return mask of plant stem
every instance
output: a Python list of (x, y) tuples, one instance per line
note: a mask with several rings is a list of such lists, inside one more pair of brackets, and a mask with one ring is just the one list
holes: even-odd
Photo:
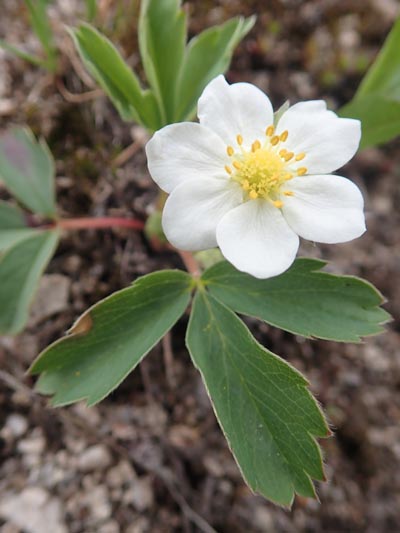
[(185, 266), (187, 270), (193, 277), (198, 278), (200, 277), (201, 273), (201, 271), (199, 266), (192, 253), (176, 249), (174, 250), (180, 255), (181, 259)]
[(144, 230), (144, 222), (136, 219), (132, 219), (116, 217), (108, 217), (88, 218), (59, 219), (54, 225), (62, 229), (100, 229), (118, 227), (123, 227), (138, 230)]
[[(81, 218), (60, 219), (51, 226), (66, 230), (93, 229), (105, 229), (117, 227), (122, 227), (129, 228), (140, 231), (144, 229), (145, 223), (141, 220), (117, 217), (102, 217), (94, 218), (85, 217)], [(192, 253), (174, 248), (172, 249), (177, 253), (178, 253), (187, 270), (193, 277), (198, 278), (201, 274), (201, 270), (197, 262)]]

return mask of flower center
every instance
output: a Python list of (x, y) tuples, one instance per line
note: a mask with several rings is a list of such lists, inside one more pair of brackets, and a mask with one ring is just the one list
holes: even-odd
[(288, 132), (284, 131), (280, 136), (274, 135), (274, 126), (269, 126), (266, 130), (266, 138), (263, 145), (256, 139), (252, 144), (250, 150), (246, 150), (242, 147), (244, 138), (239, 134), (236, 139), (239, 149), (235, 150), (232, 146), (227, 146), (227, 153), (232, 159), (232, 167), (227, 165), (225, 169), (234, 181), (240, 184), (244, 192), (244, 199), (253, 200), (259, 198), (270, 201), (278, 208), (283, 207), (282, 196), (292, 196), (293, 192), (286, 189), (285, 184), (295, 176), (301, 176), (307, 173), (307, 168), (298, 165), (305, 156), (303, 152), (296, 155), (282, 147), (288, 137)]
[(240, 163), (234, 179), (240, 183), (242, 187), (248, 194), (250, 198), (267, 198), (275, 195), (283, 181), (292, 177), (291, 175), (285, 176), (285, 164), (278, 155), (267, 149), (261, 149), (243, 154), (241, 160), (236, 160)]

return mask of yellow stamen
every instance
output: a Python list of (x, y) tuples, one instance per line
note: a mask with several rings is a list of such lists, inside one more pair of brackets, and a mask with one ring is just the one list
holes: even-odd
[(284, 158), (287, 153), (287, 150), (286, 149), (282, 149), (279, 151), (279, 155)]
[(266, 130), (266, 132), (265, 132), (267, 136), (272, 136), (275, 130), (274, 126), (272, 125), (270, 125)]
[(288, 136), (288, 132), (286, 129), (280, 136), (280, 140), (283, 142), (285, 142), (287, 140)]
[(307, 172), (307, 168), (305, 167), (301, 167), (297, 169), (297, 174), (298, 176), (302, 176), (306, 174)]
[(293, 152), (288, 152), (284, 157), (285, 161), (287, 162), (291, 160), (293, 158), (294, 154)]
[(275, 207), (280, 208), (283, 206), (283, 202), (278, 200), (276, 201), (274, 201), (273, 204)]
[(273, 138), (272, 136), (271, 143), (273, 146), (277, 145), (279, 141), (279, 137), (278, 136), (274, 136)]
[(284, 191), (283, 195), (284, 194), (286, 196), (294, 196), (294, 195), (293, 191)]
[(300, 152), (302, 153), (297, 154), (295, 158), (296, 161), (300, 161), (303, 160), (306, 154), (304, 152)]
[(227, 153), (230, 157), (231, 156), (234, 154), (234, 150), (232, 146), (228, 146), (227, 149)]
[(260, 149), (261, 147), (261, 145), (260, 141), (257, 140), (253, 142), (252, 147), (252, 152), (256, 152), (255, 151)]
[(252, 199), (257, 199), (258, 197), (258, 195), (256, 191), (255, 190), (251, 190), (249, 193), (249, 197)]
[(291, 173), (287, 173), (284, 177), (283, 179), (286, 181), (287, 181), (293, 178), (293, 175)]
[(242, 185), (242, 187), (246, 192), (249, 189), (250, 185), (248, 181), (249, 180), (244, 180), (241, 185)]
[(238, 170), (240, 170), (241, 166), (241, 165), (238, 161), (234, 161), (233, 164), (234, 167)]
[(232, 169), (227, 165), (225, 165), (225, 170), (228, 174), (232, 174)]
[(236, 138), (238, 144), (240, 147), (243, 143), (243, 138), (239, 133)]

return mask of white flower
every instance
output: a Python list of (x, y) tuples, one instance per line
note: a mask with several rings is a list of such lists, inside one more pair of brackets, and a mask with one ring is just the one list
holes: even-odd
[(345, 164), (355, 153), (359, 145), (361, 130), (359, 120), (340, 118), (332, 111), (327, 111), (324, 101), (309, 101), (296, 104), (283, 113), (275, 128), (272, 106), (267, 96), (253, 85), (246, 83), (228, 84), (223, 76), (219, 76), (208, 84), (199, 100), (198, 111), (199, 123), (182, 123), (170, 125), (155, 133), (146, 148), (150, 173), (159, 186), (169, 194), (163, 213), (163, 228), (167, 238), (176, 248), (193, 251), (207, 249), (219, 246), (222, 253), (236, 268), (259, 278), (267, 278), (280, 274), (293, 263), (299, 244), (299, 237), (322, 243), (336, 243), (349, 241), (361, 235), (365, 230), (362, 195), (356, 185), (347, 179), (330, 173)]

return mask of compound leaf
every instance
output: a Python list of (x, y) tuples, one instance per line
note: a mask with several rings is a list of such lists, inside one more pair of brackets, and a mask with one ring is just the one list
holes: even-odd
[(396, 100), (386, 95), (379, 93), (354, 98), (351, 102), (340, 109), (340, 115), (344, 117), (353, 118), (360, 120), (362, 124), (362, 137), (360, 145), (362, 149), (378, 145), (387, 142), (391, 140), (400, 134), (400, 99)]
[(41, 276), (52, 256), (59, 240), (59, 232), (55, 230), (42, 231), (36, 230), (34, 235), (30, 235), (16, 243), (0, 256), (0, 334), (17, 334), (24, 326), (28, 317), (29, 308), (38, 285)]
[(11, 193), (23, 204), (32, 211), (38, 214), (52, 218), (56, 215), (54, 173), (54, 162), (51, 154), (44, 140), (37, 142), (30, 130), (23, 128), (13, 128), (0, 136), (0, 176)]
[(364, 148), (384, 143), (400, 135), (400, 17), (393, 27), (376, 59), (363, 79), (353, 99), (340, 110), (341, 116), (359, 119), (362, 123), (362, 134), (361, 147)]
[(114, 45), (103, 35), (89, 24), (82, 24), (76, 29), (69, 30), (71, 35), (83, 62), (90, 73), (110, 98), (124, 120), (134, 120), (151, 130), (161, 128), (161, 120), (157, 102), (153, 92), (149, 90), (142, 90), (139, 81), (131, 68), (127, 65)]
[(207, 83), (220, 74), (224, 73), (228, 68), (235, 48), (253, 26), (255, 22), (255, 17), (246, 18), (238, 17), (230, 20), (221, 25), (212, 27), (205, 30), (200, 34), (192, 39), (188, 44), (177, 88), (178, 92), (177, 99), (179, 106), (176, 113), (175, 121), (187, 120), (192, 118), (195, 112), (197, 102)]
[(0, 201), (0, 252), (5, 250), (20, 241), (36, 233), (36, 230), (26, 227), (25, 220), (22, 211), (16, 207), (6, 202)]
[(139, 24), (139, 42), (142, 61), (147, 78), (156, 95), (164, 113), (164, 125), (173, 122), (176, 97), (176, 87), (182, 63), (184, 58), (186, 39), (186, 15), (180, 7), (180, 0), (142, 0), (141, 5)]
[(330, 433), (320, 409), (307, 388), (308, 384), (305, 378), (287, 363), (258, 344), (242, 321), (231, 311), (204, 290), (196, 295), (187, 335), (187, 345), (195, 365), (200, 371), (213, 405), (216, 415), (245, 479), (252, 489), (275, 502), (287, 506), (291, 504), (296, 493), (306, 497), (316, 497), (312, 479), (323, 480), (324, 476), (320, 450), (314, 437), (326, 437)]
[(81, 316), (71, 330), (69, 335), (57, 341), (42, 352), (31, 367), (31, 373), (41, 375), (37, 383), (37, 390), (42, 393), (52, 395), (51, 403), (55, 406), (65, 405), (85, 399), (90, 406), (97, 403), (110, 393), (137, 365), (149, 351), (175, 323), (184, 312), (189, 302), (192, 281), (189, 275), (181, 271), (170, 271), (166, 270), (147, 275), (139, 279), (130, 287), (115, 293), (92, 307)]
[(379, 307), (383, 302), (383, 297), (370, 283), (355, 277), (334, 275), (320, 270), (326, 263), (319, 260), (302, 258), (295, 261), (291, 268), (279, 276), (263, 280), (258, 279), (238, 271), (228, 262), (221, 262), (208, 269), (203, 275), (203, 281), (214, 296), (236, 312), (258, 318), (287, 331), (307, 337), (314, 337), (331, 340), (356, 342), (360, 341), (360, 337), (377, 334), (383, 331), (382, 324), (388, 321), (390, 317), (386, 311)]

